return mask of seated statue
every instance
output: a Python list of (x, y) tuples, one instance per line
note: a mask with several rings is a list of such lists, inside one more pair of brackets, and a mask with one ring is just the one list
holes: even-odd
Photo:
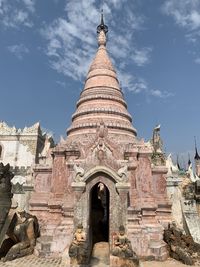
[(123, 225), (122, 224), (119, 228), (119, 233), (115, 236), (114, 240), (113, 245), (112, 255), (120, 258), (129, 259), (133, 260), (135, 263), (139, 264), (139, 260), (137, 256), (133, 250), (132, 249), (131, 243), (129, 239), (128, 239), (126, 234), (125, 233), (125, 229)]
[(69, 248), (69, 255), (71, 259), (71, 263), (83, 264), (87, 262), (87, 257), (86, 240), (86, 235), (83, 229), (83, 228), (82, 224), (78, 224), (77, 229), (75, 232), (74, 237), (71, 244)]
[[(2, 248), (1, 248), (4, 254), (4, 256), (2, 259), (4, 262), (10, 260), (11, 260), (28, 255), (33, 253), (34, 247), (36, 244), (36, 240), (38, 236), (39, 238), (39, 228), (38, 221), (36, 217), (27, 213), (24, 211), (17, 211), (14, 215), (15, 219), (14, 219), (9, 227), (9, 228), (6, 234), (8, 238), (4, 240), (4, 244), (2, 244)], [(5, 246), (9, 250), (5, 251)], [(11, 245), (7, 246), (9, 245), (7, 244), (13, 244)]]

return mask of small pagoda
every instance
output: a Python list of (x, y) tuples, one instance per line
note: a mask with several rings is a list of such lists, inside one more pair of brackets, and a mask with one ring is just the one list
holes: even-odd
[[(167, 198), (166, 185), (166, 177), (167, 169), (160, 139), (160, 127), (155, 127), (152, 141), (146, 142), (137, 138), (137, 132), (133, 125), (132, 117), (127, 110), (127, 105), (120, 87), (116, 72), (106, 49), (108, 27), (104, 23), (102, 14), (101, 23), (97, 28), (98, 40), (98, 49), (89, 69), (82, 92), (76, 106), (76, 110), (72, 117), (72, 122), (67, 131), (67, 136), (52, 150), (51, 163), (47, 164), (39, 164), (34, 167), (34, 190), (30, 202), (30, 211), (38, 217), (41, 227), (41, 236), (36, 248), (40, 255), (49, 256), (68, 256), (69, 248), (78, 225), (82, 225), (86, 236), (87, 248), (90, 256), (94, 245), (99, 242), (107, 242), (110, 249), (110, 259), (113, 243), (113, 237), (117, 232), (120, 226), (123, 225), (127, 236), (131, 242), (133, 249), (139, 257), (148, 258), (153, 258), (157, 260), (165, 260), (168, 256), (165, 242), (163, 240), (163, 231), (171, 219), (171, 206)], [(111, 260), (109, 265), (114, 267)]]

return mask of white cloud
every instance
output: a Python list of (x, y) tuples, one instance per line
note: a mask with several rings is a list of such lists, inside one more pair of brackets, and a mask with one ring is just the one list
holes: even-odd
[(200, 64), (200, 57), (195, 59), (195, 63)]
[[(165, 0), (165, 1), (162, 7), (162, 11), (167, 15), (173, 17), (173, 18), (178, 26), (182, 28), (186, 31), (185, 38), (186, 36), (187, 40), (194, 44), (200, 39), (200, 1), (198, 0), (176, 0)], [(199, 58), (196, 58), (194, 61), (199, 64)]]
[(159, 98), (166, 98), (174, 96), (175, 95), (170, 92), (161, 90), (155, 90), (150, 88), (147, 82), (143, 78), (137, 77), (132, 74), (129, 73), (119, 72), (118, 76), (121, 83), (122, 89), (125, 88), (130, 91), (136, 94), (143, 93), (149, 96), (151, 96)]
[[(82, 44), (83, 42), (84, 35), (75, 23), (71, 23), (59, 17), (53, 24), (43, 31), (43, 35), (48, 39), (47, 55), (51, 58), (50, 63), (53, 68), (58, 71), (58, 72), (73, 78), (74, 80), (78, 80), (82, 79), (85, 75), (91, 60), (91, 56), (94, 52), (92, 42), (95, 43), (95, 39), (93, 40), (90, 35), (86, 30), (86, 35), (84, 43), (84, 48)], [(91, 50), (91, 55), (90, 54)]]
[(132, 74), (125, 72), (119, 72), (119, 79), (121, 83), (123, 89), (124, 88), (125, 88), (132, 92), (137, 94), (142, 92), (147, 93), (148, 91), (148, 86), (145, 80), (141, 78), (136, 77)]
[(164, 13), (173, 17), (176, 23), (180, 26), (185, 28), (189, 30), (195, 30), (200, 28), (200, 1), (198, 0), (183, 0), (179, 1), (171, 0), (166, 0), (162, 8)]
[(8, 46), (8, 50), (13, 54), (19, 59), (21, 60), (21, 58), (22, 60), (24, 55), (29, 53), (29, 49), (23, 44), (20, 44), (16, 45)]
[(174, 96), (174, 94), (170, 92), (166, 91), (162, 91), (157, 89), (155, 90), (156, 89), (152, 89), (148, 92), (150, 92), (150, 95), (161, 98), (167, 98), (173, 96)]
[[(46, 53), (50, 60), (51, 67), (57, 71), (76, 80), (83, 80), (85, 77), (92, 59), (97, 49), (97, 43), (95, 34), (96, 28), (100, 20), (100, 6), (98, 6), (96, 0), (68, 0), (66, 3), (66, 18), (61, 17), (54, 20), (51, 24), (46, 26), (41, 32), (47, 41), (47, 46)], [(126, 70), (124, 69), (129, 65), (134, 64), (141, 67), (148, 63), (149, 63), (152, 49), (148, 47), (138, 49), (135, 44), (135, 32), (142, 29), (144, 21), (144, 17), (136, 14), (134, 5), (127, 0), (111, 0), (104, 4), (104, 11), (105, 23), (110, 26), (110, 30), (108, 34), (108, 42), (107, 45), (119, 74), (119, 79), (124, 89), (127, 89), (135, 93), (139, 93), (143, 92), (155, 96), (162, 97), (162, 94), (151, 93), (145, 81), (141, 78), (137, 78)], [(119, 12), (123, 11), (126, 16), (119, 20)]]
[(16, 0), (14, 4), (10, 2), (7, 0), (0, 0), (0, 24), (6, 28), (18, 28), (21, 26), (32, 27), (33, 25), (32, 16), (35, 11), (35, 0)]
[(65, 88), (66, 87), (66, 83), (63, 81), (61, 81), (57, 80), (56, 83), (57, 84), (61, 87)]
[(139, 66), (143, 66), (148, 63), (149, 63), (150, 59), (150, 52), (153, 50), (150, 48), (144, 48), (141, 50), (136, 50), (135, 49), (134, 54), (132, 58), (135, 63)]
[[(58, 18), (50, 25), (43, 29), (42, 33), (48, 41), (47, 50), (47, 54), (50, 58), (51, 66), (58, 71), (75, 79), (79, 79), (84, 78), (88, 69), (91, 58), (95, 52), (97, 44), (95, 36), (95, 29), (100, 20), (100, 12), (95, 0), (86, 0), (74, 1), (66, 1), (66, 19), (62, 18)], [(108, 45), (109, 49), (113, 55), (116, 62), (120, 59), (125, 59), (128, 54), (135, 54), (137, 58), (136, 60), (141, 66), (148, 62), (148, 55), (147, 50), (140, 52), (132, 45), (133, 33), (132, 28), (136, 29), (142, 21), (138, 16), (138, 18), (127, 9), (127, 15), (116, 29), (114, 26), (111, 33), (109, 33), (109, 38), (113, 39), (112, 45)], [(116, 17), (116, 10), (112, 10), (112, 14), (110, 9), (118, 9), (123, 2), (127, 2), (127, 0), (120, 1), (116, 0), (112, 0), (105, 4), (104, 7), (105, 19), (107, 24), (118, 24), (118, 17)]]
[(27, 9), (31, 12), (35, 12), (35, 0), (22, 0), (24, 3)]
[(127, 1), (123, 0), (110, 0), (109, 2), (115, 7), (113, 8), (118, 8), (116, 9), (122, 8), (120, 7), (124, 4), (122, 3)]
[(162, 6), (162, 9), (163, 13), (169, 16), (173, 17), (174, 20), (177, 25), (182, 28), (186, 31), (185, 37), (192, 43), (196, 43), (200, 36), (200, 1), (198, 0), (183, 0), (179, 1), (171, 0), (166, 0)]

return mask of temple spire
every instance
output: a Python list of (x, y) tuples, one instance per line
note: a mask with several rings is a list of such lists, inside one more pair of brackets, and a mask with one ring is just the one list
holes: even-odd
[(177, 166), (180, 171), (181, 169), (179, 162), (179, 157), (177, 153)]
[(190, 155), (188, 152), (188, 168), (191, 164)]
[(196, 141), (196, 137), (194, 137), (195, 143), (195, 155), (194, 159), (196, 160), (200, 160), (200, 157), (198, 153)]

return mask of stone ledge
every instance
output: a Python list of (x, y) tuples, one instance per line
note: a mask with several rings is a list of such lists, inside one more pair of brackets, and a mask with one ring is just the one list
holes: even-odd
[(130, 183), (122, 183), (118, 182), (117, 184), (116, 182), (116, 188), (120, 190), (126, 190), (130, 189), (131, 185)]
[(167, 174), (168, 170), (169, 169), (165, 166), (152, 166), (152, 174)]
[(85, 189), (86, 183), (84, 182), (72, 182), (71, 187), (76, 191), (81, 191), (81, 192)]

